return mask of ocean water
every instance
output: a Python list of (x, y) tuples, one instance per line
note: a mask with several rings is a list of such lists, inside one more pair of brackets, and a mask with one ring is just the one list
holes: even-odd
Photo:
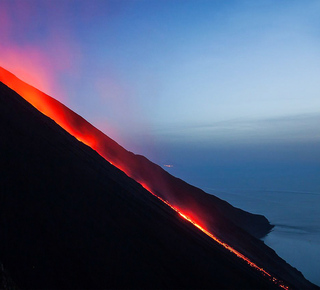
[(319, 268), (320, 264), (320, 192), (306, 192), (282, 191), (242, 189), (225, 190), (221, 189), (217, 190), (213, 188), (202, 188), (207, 192), (213, 194), (235, 206), (250, 212), (265, 215), (275, 227), (264, 239), (265, 243), (277, 252), (277, 254), (298, 270), (310, 281), (319, 286), (320, 286), (320, 272)]
[[(173, 175), (195, 186), (228, 202), (234, 206), (253, 213), (264, 215), (275, 227), (264, 239), (265, 243), (277, 252), (277, 254), (302, 273), (309, 280), (320, 287), (320, 143), (317, 139), (311, 142), (299, 141), (282, 141), (280, 137), (243, 144), (235, 139), (233, 144), (228, 143), (219, 145), (214, 142), (206, 142), (199, 139), (182, 142), (179, 138), (174, 142), (164, 143), (159, 149), (160, 154), (154, 161), (159, 164), (171, 164), (172, 167), (162, 167)], [(318, 122), (314, 122), (314, 127), (316, 128), (315, 137), (319, 136)], [(305, 127), (301, 132), (308, 131), (309, 126)]]

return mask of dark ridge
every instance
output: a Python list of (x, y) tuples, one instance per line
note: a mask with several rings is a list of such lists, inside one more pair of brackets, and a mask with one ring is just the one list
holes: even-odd
[(144, 184), (159, 196), (168, 201), (173, 205), (188, 213), (193, 220), (197, 221), (213, 232), (219, 237), (224, 234), (224, 228), (231, 228), (233, 223), (255, 237), (260, 238), (266, 235), (272, 228), (268, 220), (263, 216), (249, 213), (234, 207), (218, 198), (190, 185), (185, 182), (174, 177), (157, 165), (153, 163), (146, 158), (128, 151), (89, 123), (83, 118), (53, 98), (45, 94), (33, 87), (25, 83), (9, 72), (0, 67), (0, 81), (2, 81), (14, 90), (21, 93), (24, 98), (31, 100), (31, 104), (40, 109), (41, 112), (45, 112), (65, 128), (74, 136), (86, 141), (91, 143), (91, 147), (110, 162), (120, 168), (135, 180)]
[[(210, 239), (153, 196), (132, 179), (106, 161), (92, 149), (78, 141), (50, 119), (43, 115), (9, 88), (0, 83), (0, 150), (1, 154), (0, 163), (1, 172), (0, 180), (0, 260), (16, 285), (22, 289), (194, 289), (270, 289), (279, 288), (266, 278)], [(273, 251), (238, 227), (230, 223), (225, 237), (242, 248), (245, 241), (249, 241), (248, 251), (254, 246), (253, 254), (267, 269), (293, 288), (306, 289), (315, 287), (297, 271), (280, 259)]]

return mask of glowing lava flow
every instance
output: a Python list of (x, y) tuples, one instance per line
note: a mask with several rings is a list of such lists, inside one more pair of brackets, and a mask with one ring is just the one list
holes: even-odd
[(146, 186), (142, 183), (140, 183), (142, 186), (154, 196), (156, 197), (176, 212), (183, 218), (192, 224), (216, 242), (235, 255), (245, 261), (248, 265), (257, 270), (265, 276), (269, 278), (273, 283), (280, 287), (284, 289), (290, 289), (289, 287), (285, 285), (282, 281), (274, 277), (265, 270), (257, 265), (248, 258), (230, 246), (219, 239), (211, 233), (195, 222), (189, 217), (182, 212), (177, 208), (173, 206), (167, 201), (163, 199), (155, 194)]
[[(124, 162), (108, 153), (109, 151), (99, 141), (107, 142), (112, 151), (116, 143), (118, 149), (120, 147), (116, 142), (109, 138), (82, 118), (56, 100), (25, 83), (9, 72), (0, 67), (0, 81), (2, 82), (15, 91), (22, 97), (42, 113), (52, 119), (65, 130), (76, 138), (96, 151), (105, 159), (113, 165), (125, 173), (131, 178), (136, 179)], [(245, 256), (222, 241), (201, 226), (177, 208), (172, 205), (166, 200), (158, 196), (143, 182), (136, 181), (138, 182), (148, 191), (176, 212), (183, 218), (192, 224), (216, 242), (246, 262), (248, 265), (257, 270), (272, 281), (276, 285), (284, 289), (290, 289), (281, 281), (274, 277), (262, 268), (258, 266)], [(125, 150), (120, 148), (117, 154), (126, 154)], [(101, 135), (105, 136), (102, 139)]]

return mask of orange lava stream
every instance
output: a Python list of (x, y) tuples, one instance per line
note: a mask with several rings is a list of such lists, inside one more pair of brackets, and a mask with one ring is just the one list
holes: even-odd
[(154, 196), (156, 197), (176, 212), (183, 218), (192, 224), (216, 242), (234, 254), (239, 258), (240, 258), (245, 261), (248, 265), (254, 268), (267, 277), (274, 283), (278, 286), (282, 288), (287, 290), (291, 288), (285, 285), (282, 281), (274, 277), (265, 270), (257, 265), (248, 258), (227, 244), (219, 239), (211, 233), (195, 222), (189, 217), (182, 212), (177, 208), (173, 206), (167, 201), (163, 199), (155, 194), (146, 186), (142, 183), (140, 183), (142, 186)]
[[(60, 103), (29, 85), (25, 83), (9, 72), (0, 67), (0, 81), (2, 82), (15, 91), (28, 102), (45, 115), (52, 119), (65, 130), (72, 135), (78, 140), (90, 147), (103, 157), (107, 161), (122, 171), (130, 177), (133, 176), (122, 166), (114, 161), (110, 160), (103, 151), (99, 150), (97, 137), (91, 132), (85, 132), (86, 127), (81, 127), (82, 131), (73, 124), (68, 122), (70, 116), (67, 115), (68, 111), (64, 110), (64, 106)], [(150, 188), (143, 182), (136, 180), (139, 183), (149, 192), (176, 212), (183, 218), (192, 224), (216, 242), (246, 262), (248, 265), (257, 270), (265, 276), (269, 278), (273, 283), (284, 289), (290, 289), (282, 281), (274, 277), (265, 270), (256, 265), (256, 264), (239, 252), (218, 238), (194, 221), (188, 216), (172, 205), (168, 201), (163, 199), (152, 192)]]

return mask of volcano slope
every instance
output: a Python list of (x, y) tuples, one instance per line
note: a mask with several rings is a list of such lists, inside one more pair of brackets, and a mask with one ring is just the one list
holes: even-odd
[[(161, 198), (169, 202), (173, 206), (189, 216), (193, 220), (208, 230), (216, 236), (233, 245), (236, 249), (250, 257), (257, 259), (259, 250), (256, 241), (251, 239), (246, 233), (248, 232), (255, 237), (261, 237), (267, 234), (272, 227), (266, 218), (260, 215), (255, 215), (233, 207), (226, 202), (197, 188), (192, 186), (181, 180), (174, 177), (157, 165), (151, 162), (143, 156), (136, 155), (126, 150), (118, 144), (71, 110), (56, 100), (22, 81), (6, 70), (0, 67), (0, 81), (4, 82), (7, 86), (14, 90), (41, 112), (52, 119), (68, 132), (79, 140), (88, 145), (96, 151), (108, 161), (123, 171), (128, 175)], [(237, 226), (245, 231), (244, 235), (239, 231), (234, 230), (235, 222)], [(268, 255), (262, 259), (268, 258)]]
[[(0, 66), (0, 80), (19, 94), (41, 112), (52, 119), (68, 132), (79, 140), (88, 145), (96, 151), (108, 161), (123, 171), (159, 197), (167, 201), (176, 208), (186, 214), (196, 222), (207, 229), (216, 236), (233, 245), (238, 250), (251, 258), (260, 258), (259, 243), (257, 248), (257, 241), (252, 239), (245, 233), (249, 232), (252, 236), (260, 238), (268, 233), (272, 227), (266, 218), (260, 215), (254, 215), (236, 208), (216, 197), (208, 194), (197, 188), (192, 186), (181, 180), (174, 177), (157, 165), (151, 162), (143, 156), (136, 155), (126, 150), (118, 144), (71, 110), (56, 100), (17, 78), (17, 77)], [(244, 236), (240, 230), (234, 231), (234, 224), (245, 231)], [(264, 262), (269, 255), (265, 257), (261, 257)]]
[(88, 145), (96, 151), (107, 160), (123, 171), (129, 176), (140, 183), (143, 184), (158, 196), (168, 201), (174, 206), (185, 212), (196, 221), (218, 236), (221, 234), (226, 235), (226, 229), (230, 223), (235, 223), (240, 227), (254, 236), (260, 238), (266, 235), (273, 228), (266, 218), (260, 215), (251, 214), (236, 208), (216, 197), (208, 194), (197, 188), (190, 185), (185, 182), (174, 177), (157, 165), (140, 155), (136, 155), (128, 151), (100, 131), (74, 112), (56, 100), (24, 82), (19, 79), (11, 73), (0, 67), (0, 81), (4, 83), (19, 94), (41, 112), (52, 119), (68, 132), (79, 140)]
[[(149, 288), (198, 288), (221, 288), (270, 289), (279, 288), (267, 278), (208, 237), (147, 191), (139, 184), (108, 162), (93, 150), (66, 132), (52, 120), (42, 114), (8, 87), (0, 83), (0, 127), (1, 133), (0, 150), (1, 154), (0, 163), (0, 261), (16, 286), (23, 288), (73, 288)], [(257, 246), (252, 255), (271, 273), (292, 288), (313, 288), (312, 284), (305, 280), (301, 274), (283, 261), (270, 249), (242, 229), (228, 221), (229, 230), (234, 232), (233, 239), (244, 238)], [(230, 231), (225, 236), (231, 236)]]

